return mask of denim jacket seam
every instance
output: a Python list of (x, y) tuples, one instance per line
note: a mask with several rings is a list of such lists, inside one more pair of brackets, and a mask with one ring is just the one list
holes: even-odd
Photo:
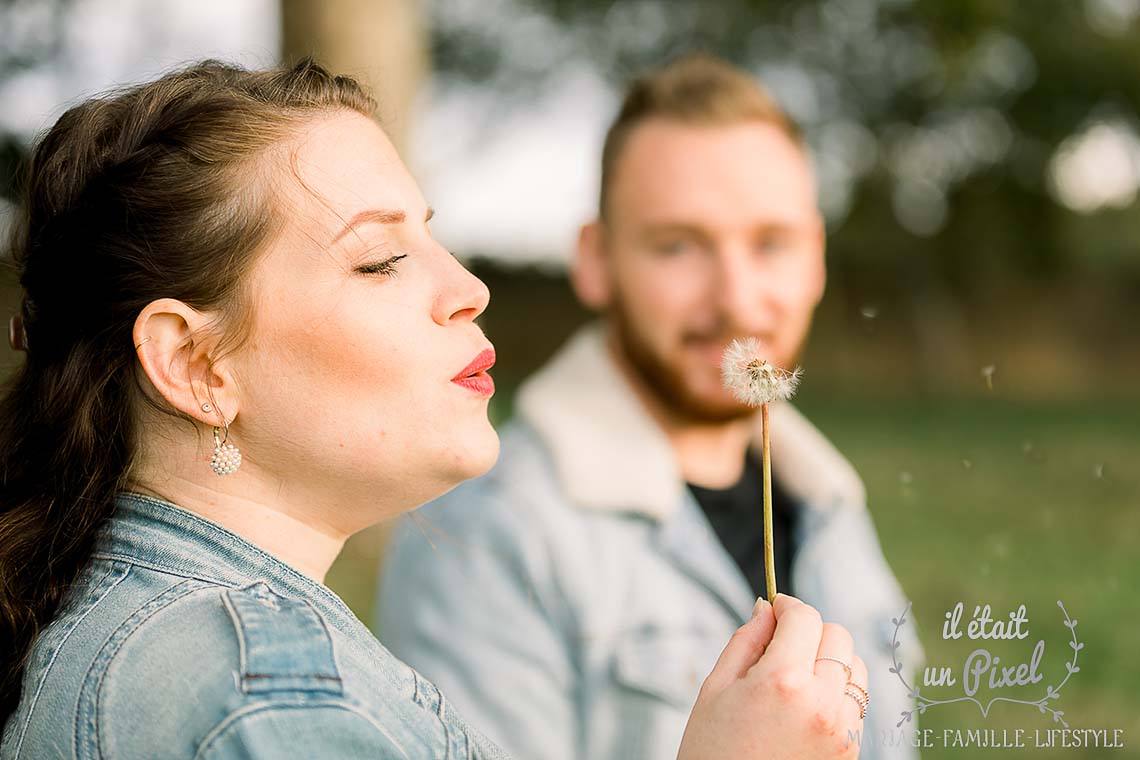
[(322, 596), (348, 613), (352, 614), (343, 601), (325, 587), (239, 535), (201, 517), (195, 513), (150, 496), (133, 492), (123, 492), (118, 497), (158, 506), (167, 509), (177, 509), (181, 517), (191, 521), (203, 529), (222, 534), (240, 542), (244, 549), (271, 563), (276, 570), (302, 584), (305, 588)]
[(239, 689), (243, 695), (248, 696), (248, 691), (244, 676), (248, 672), (247, 659), (247, 652), (246, 637), (242, 633), (236, 612), (228, 595), (222, 593), (222, 601), (232, 622), (236, 628), (238, 643), (239, 669), (235, 676), (235, 680)]
[[(441, 760), (450, 760), (454, 757), (453, 748), (453, 739), (458, 733), (467, 744), (469, 758), (470, 737), (466, 728), (454, 725), (456, 716), (454, 709), (450, 707), (441, 691), (434, 684), (412, 669), (414, 688), (413, 701), (422, 709), (432, 714), (442, 728), (445, 738), (445, 757)], [(435, 705), (430, 704), (434, 699)], [(428, 686), (432, 688), (430, 692)]]
[[(183, 579), (200, 581), (211, 585), (233, 590), (241, 588), (249, 583), (249, 579), (245, 579), (235, 582), (204, 574), (189, 572), (173, 565), (149, 561), (130, 555), (103, 550), (95, 553), (93, 558), (122, 562)], [(355, 620), (355, 615), (342, 601), (326, 589), (318, 589), (323, 591), (326, 598), (335, 605), (336, 610), (346, 614)], [(318, 610), (318, 615), (328, 632), (328, 622), (325, 615)], [(279, 593), (276, 584), (271, 580), (265, 582), (275, 593)]]
[[(74, 632), (88, 615), (128, 576), (131, 569), (129, 565), (120, 570), (121, 575), (117, 578), (93, 601), (86, 608), (72, 623), (56, 645), (39, 679), (35, 692), (32, 696), (24, 722), (16, 742), (14, 760), (18, 760), (20, 756), (27, 731), (30, 725), (35, 708), (44, 686), (60, 652)], [(98, 588), (110, 578), (115, 570), (113, 565), (103, 575), (94, 587)]]
[(263, 712), (278, 710), (332, 709), (343, 710), (363, 719), (380, 734), (384, 736), (406, 759), (410, 757), (400, 742), (378, 721), (368, 712), (352, 701), (344, 698), (322, 698), (318, 700), (299, 699), (292, 697), (288, 699), (280, 698), (260, 701), (242, 706), (226, 715), (203, 739), (195, 753), (194, 760), (202, 760), (211, 749), (211, 745), (223, 737), (225, 733), (246, 718)]
[[(554, 543), (551, 536), (544, 531), (540, 534), (543, 538), (545, 551), (539, 556), (547, 558), (544, 569), (546, 578), (546, 593), (558, 597), (562, 603), (553, 605), (546, 601), (538, 583), (533, 583), (534, 595), (545, 618), (558, 633), (568, 647), (576, 640), (575, 632), (581, 630), (580, 622), (574, 615), (577, 606), (570, 603), (571, 596), (558, 574), (556, 565), (548, 560), (556, 555)], [(533, 580), (538, 581), (538, 576), (532, 563), (524, 556), (524, 563)], [(580, 670), (579, 664), (571, 661), (572, 665)]]
[[(500, 498), (512, 505), (511, 514), (522, 518), (527, 522), (519, 527), (520, 535), (538, 535), (542, 541), (541, 551), (526, 551), (529, 542), (522, 541), (519, 556), (522, 569), (527, 573), (534, 599), (544, 618), (565, 642), (567, 651), (573, 651), (582, 629), (581, 621), (574, 613), (581, 607), (573, 602), (574, 598), (560, 574), (561, 564), (551, 558), (558, 557), (559, 544), (547, 529), (540, 525), (533, 507), (533, 499), (517, 493), (513, 479), (500, 485)], [(547, 445), (529, 423), (524, 423), (526, 434), (535, 436), (541, 444), (535, 449), (541, 460), (537, 465), (541, 470), (540, 477), (554, 483), (558, 482), (554, 461)], [(581, 673), (581, 663), (570, 657), (570, 665)]]
[[(238, 639), (239, 657), (239, 672), (238, 676), (239, 688), (242, 694), (247, 696), (252, 693), (247, 682), (250, 672), (247, 644), (247, 638), (244, 628), (244, 624), (228, 593), (223, 593), (222, 601), (233, 624)], [(334, 670), (336, 674), (335, 681), (340, 684), (342, 693), (344, 684), (336, 660), (336, 643), (324, 615), (306, 600), (300, 599), (313, 614), (329, 646)], [(290, 675), (283, 675), (283, 677), (308, 678), (308, 677), (325, 678), (325, 676), (313, 676), (309, 674), (297, 673)], [(240, 592), (245, 588), (234, 589)], [(292, 691), (292, 689), (283, 689), (283, 691)]]
[(239, 584), (208, 575), (189, 572), (171, 565), (154, 562), (129, 555), (106, 551), (99, 551), (92, 555), (95, 558), (127, 563), (143, 568), (164, 574), (188, 580), (196, 580), (211, 585), (228, 588), (237, 588)]
[[(81, 687), (75, 718), (76, 753), (80, 756), (102, 757), (101, 716), (101, 701), (104, 678), (111, 663), (128, 640), (151, 618), (172, 604), (204, 588), (209, 588), (209, 584), (200, 581), (184, 580), (150, 599), (115, 629), (100, 648), (85, 675)], [(90, 721), (95, 729), (84, 734), (84, 721)]]

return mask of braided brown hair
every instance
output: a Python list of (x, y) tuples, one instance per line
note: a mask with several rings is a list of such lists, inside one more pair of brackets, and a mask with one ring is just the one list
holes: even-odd
[(129, 484), (135, 446), (135, 412), (143, 402), (155, 403), (143, 391), (131, 336), (138, 313), (154, 299), (170, 297), (199, 309), (216, 309), (240, 341), (243, 308), (242, 285), (254, 259), (283, 219), (272, 188), (281, 162), (270, 159), (272, 149), (320, 114), (346, 109), (371, 116), (375, 105), (357, 83), (306, 60), (288, 69), (254, 72), (213, 61), (199, 63), (151, 82), (87, 101), (67, 111), (40, 140), (27, 167), (21, 215), (12, 244), (24, 294), (21, 314), (28, 355), (0, 395), (0, 725), (16, 710), (29, 651), (38, 633), (49, 623), (90, 558), (97, 529), (112, 513), (115, 494)]

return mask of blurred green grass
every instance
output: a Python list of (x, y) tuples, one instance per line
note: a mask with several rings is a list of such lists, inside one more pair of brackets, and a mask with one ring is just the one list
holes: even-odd
[[(959, 676), (965, 658), (975, 646), (986, 646), (1007, 663), (1026, 660), (1036, 639), (1046, 640), (1045, 680), (1037, 686), (1006, 689), (1000, 695), (1035, 700), (1063, 666), (1069, 636), (1056, 602), (1062, 599), (1084, 645), (1079, 667), (1055, 705), (1073, 728), (1124, 728), (1125, 750), (1033, 748), (1033, 730), (1060, 727), (1030, 705), (997, 704), (985, 720), (973, 704), (942, 706), (927, 711), (920, 724), (940, 734), (943, 729), (1026, 729), (1028, 748), (1021, 750), (924, 748), (923, 758), (973, 757), (994, 750), (1014, 756), (1140, 757), (1140, 661), (1137, 656), (1140, 610), (1135, 591), (1140, 582), (1140, 405), (1105, 402), (1022, 404), (988, 398), (949, 401), (819, 397), (806, 387), (799, 406), (855, 464), (867, 486), (871, 508), (885, 553), (914, 606), (912, 613), (927, 652), (927, 664), (951, 666)], [(328, 580), (364, 621), (372, 622), (376, 567), (385, 527), (352, 539)], [(1030, 638), (1025, 642), (942, 641), (942, 617), (957, 601), (965, 602), (967, 621), (974, 604), (991, 604), (996, 617), (1004, 617), (1022, 603), (1028, 608)], [(508, 398), (504, 396), (495, 416), (502, 417)]]
[[(1026, 661), (1036, 640), (1046, 640), (1045, 680), (1036, 686), (1007, 689), (992, 695), (1036, 700), (1065, 673), (1069, 632), (1056, 602), (1062, 600), (1085, 647), (1080, 653), (1079, 667), (1055, 704), (1073, 728), (1124, 728), (1126, 749), (1038, 750), (999, 750), (1017, 757), (1062, 754), (1066, 757), (1140, 757), (1140, 662), (1136, 658), (1140, 613), (1135, 591), (1140, 579), (1140, 406), (1103, 403), (1027, 405), (1001, 401), (836, 401), (804, 397), (802, 407), (852, 461), (864, 479), (884, 551), (911, 601), (930, 665), (951, 666), (959, 675), (965, 659), (976, 646), (985, 647), (1008, 663)], [(990, 603), (997, 619), (1026, 604), (1030, 638), (1021, 642), (942, 641), (943, 615), (959, 601), (965, 602), (966, 625), (974, 605)], [(1004, 728), (1046, 729), (1060, 726), (1031, 706), (998, 703), (985, 720), (973, 704), (934, 707), (921, 719), (924, 729)], [(924, 749), (925, 758), (974, 756), (987, 750)]]

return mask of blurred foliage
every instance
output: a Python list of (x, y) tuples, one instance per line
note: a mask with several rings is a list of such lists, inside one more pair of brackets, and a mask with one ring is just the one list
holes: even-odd
[[(1140, 0), (794, 0), (719, 0), (703, 3), (636, 0), (431, 0), (432, 52), (442, 82), (499, 91), (505, 100), (525, 105), (585, 67), (619, 88), (634, 74), (686, 51), (710, 50), (758, 73), (806, 129), (820, 171), (824, 203), (832, 228), (832, 281), (848, 289), (938, 292), (977, 299), (1011, 279), (1051, 280), (1071, 276), (1107, 276), (1109, 288), (1140, 288), (1140, 218), (1136, 205), (1084, 215), (1065, 209), (1048, 190), (1049, 163), (1065, 140), (1094, 124), (1108, 122), (1136, 132), (1140, 102)], [(0, 86), (15, 74), (60, 55), (70, 0), (0, 0)], [(0, 194), (9, 197), (19, 139), (0, 133)]]
[(64, 14), (69, 4), (68, 0), (0, 0), (0, 82), (15, 72), (36, 66), (58, 54), (61, 48)]
[[(1134, 194), (1140, 171), (1140, 0), (714, 0), (698, 4), (656, 0), (428, 0), (436, 86), (493, 93), (495, 106), (464, 115), (486, 130), (496, 130), (505, 111), (533, 109), (544, 95), (583, 76), (604, 81), (618, 93), (630, 77), (686, 51), (711, 51), (757, 73), (805, 129), (820, 176), (822, 203), (829, 220), (828, 290), (809, 349), (817, 377), (874, 378), (874, 388), (944, 392), (978, 391), (978, 367), (997, 364), (999, 379), (1012, 393), (1086, 395), (1140, 387), (1140, 339), (1129, 327), (1140, 320), (1140, 208)], [(486, 321), (493, 338), (518, 344), (519, 366), (502, 368), (513, 375), (533, 367), (584, 315), (574, 310), (563, 277), (506, 268), (491, 251), (466, 251), (493, 285), (496, 305)], [(1098, 208), (1061, 203), (1055, 176), (1056, 158), (1081, 138), (1107, 125), (1131, 144), (1133, 192)], [(65, 22), (74, 0), (0, 0), (0, 84), (65, 52)], [(15, 173), (28, 137), (0, 132), (0, 197), (12, 198)], [(1101, 152), (1083, 178), (1097, 195), (1112, 189), (1113, 154)], [(555, 298), (535, 304), (527, 292), (537, 284)], [(510, 315), (531, 314), (520, 333)]]
[[(0, 0), (0, 88), (14, 75), (44, 63), (59, 55), (63, 44), (64, 18), (70, 0)], [(15, 197), (18, 172), (26, 150), (26, 139), (22, 136), (9, 133), (0, 127), (0, 199)]]
[(1058, 204), (1048, 191), (1048, 165), (1060, 143), (1091, 124), (1107, 120), (1134, 127), (1140, 110), (1140, 5), (1132, 0), (1043, 0), (1027, 2), (984, 0), (720, 0), (706, 4), (636, 0), (593, 2), (562, 0), (434, 0), (434, 56), (441, 75), (454, 83), (498, 88), (525, 104), (586, 62), (618, 88), (632, 75), (688, 50), (708, 50), (757, 72), (805, 128), (815, 151), (832, 228), (832, 273), (849, 287), (936, 290), (976, 298), (1008, 279), (1054, 280), (1074, 274), (1113, 274), (1113, 286), (1140, 284), (1140, 219), (1135, 202), (1125, 211), (1095, 213), (1096, 224)]

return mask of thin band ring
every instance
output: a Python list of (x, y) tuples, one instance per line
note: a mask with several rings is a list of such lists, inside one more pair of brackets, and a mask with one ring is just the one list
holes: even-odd
[(848, 681), (852, 678), (853, 671), (849, 663), (837, 657), (829, 656), (820, 656), (815, 659), (815, 662), (824, 661), (824, 660), (838, 663), (845, 669)]
[(135, 349), (137, 350), (144, 344), (151, 340), (151, 336), (145, 336), (139, 343), (135, 345)]
[(866, 714), (869, 703), (869, 694), (866, 689), (854, 682), (848, 682), (844, 689), (844, 694), (850, 697), (856, 701), (860, 708), (860, 720), (864, 719)]

